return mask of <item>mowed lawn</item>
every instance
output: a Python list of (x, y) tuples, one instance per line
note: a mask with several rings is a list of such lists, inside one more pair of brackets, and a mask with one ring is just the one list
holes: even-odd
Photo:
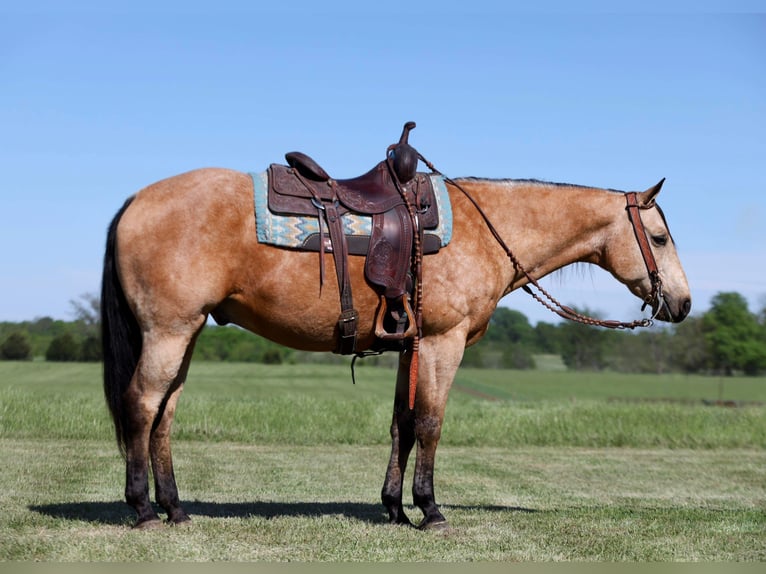
[[(181, 496), (193, 518), (191, 526), (143, 533), (130, 529), (133, 513), (122, 501), (124, 472), (102, 396), (99, 365), (0, 362), (0, 508), (0, 559), (70, 561), (115, 560), (396, 561), (764, 561), (766, 553), (766, 379), (723, 379), (702, 377), (461, 370), (452, 391), (436, 466), (435, 492), (452, 529), (442, 534), (388, 525), (379, 497), (387, 462), (394, 375), (391, 370), (360, 366), (354, 386), (346, 366), (194, 363), (176, 418), (174, 453)], [(412, 520), (420, 519), (418, 509), (408, 508)], [(712, 406), (719, 398), (733, 406)]]

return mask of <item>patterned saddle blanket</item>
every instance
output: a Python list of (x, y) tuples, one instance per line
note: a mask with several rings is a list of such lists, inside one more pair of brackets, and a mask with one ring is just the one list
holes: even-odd
[[(254, 186), (254, 201), (258, 242), (285, 248), (289, 248), (306, 251), (320, 251), (320, 223), (316, 216), (289, 215), (273, 213), (268, 206), (269, 170), (258, 173), (250, 173)], [(438, 215), (438, 224), (435, 228), (425, 230), (423, 245), (425, 254), (433, 253), (448, 245), (451, 239), (453, 222), (451, 206), (446, 186), (442, 177), (438, 175), (430, 174)], [(365, 255), (372, 231), (372, 216), (348, 212), (341, 217), (348, 243), (349, 255)], [(325, 238), (326, 252), (332, 250), (329, 240)]]

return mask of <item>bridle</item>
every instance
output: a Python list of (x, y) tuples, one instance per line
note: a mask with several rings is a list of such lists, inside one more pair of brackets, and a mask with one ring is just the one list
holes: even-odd
[[(500, 235), (485, 212), (473, 197), (458, 183), (440, 172), (419, 153), (420, 158), (434, 173), (443, 177), (444, 181), (456, 187), (472, 204), (484, 221), (491, 234), (503, 249), (516, 270), (522, 273), (529, 283), (521, 287), (543, 306), (565, 319), (583, 324), (614, 329), (634, 329), (638, 327), (650, 327), (665, 305), (663, 294), (662, 282), (657, 264), (651, 248), (647, 232), (640, 215), (640, 210), (655, 207), (655, 202), (651, 201), (646, 205), (639, 204), (636, 191), (626, 193), (626, 209), (651, 282), (651, 292), (644, 300), (642, 311), (649, 305), (657, 304), (657, 310), (652, 317), (628, 322), (599, 319), (582, 314), (561, 303), (542, 287), (534, 277), (528, 273)], [(531, 284), (538, 292), (532, 291)]]
[[(662, 282), (657, 264), (649, 243), (649, 238), (641, 218), (640, 210), (657, 207), (653, 199), (646, 205), (639, 205), (636, 192), (629, 192), (625, 194), (627, 204), (625, 209), (631, 222), (652, 286), (650, 294), (646, 298), (642, 307), (642, 312), (648, 304), (658, 303), (658, 309), (653, 318), (654, 319), (665, 304), (662, 289)], [(663, 179), (660, 184), (665, 180)]]

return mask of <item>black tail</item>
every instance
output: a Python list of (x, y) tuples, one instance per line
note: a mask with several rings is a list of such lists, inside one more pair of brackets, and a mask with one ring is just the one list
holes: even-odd
[(103, 372), (105, 397), (115, 426), (117, 443), (124, 457), (126, 441), (126, 414), (124, 410), (123, 397), (138, 362), (142, 346), (142, 339), (139, 325), (128, 304), (117, 273), (116, 252), (116, 237), (117, 227), (121, 218), (134, 198), (129, 198), (111, 222), (108, 232), (104, 261), (101, 297), (101, 331), (103, 355)]

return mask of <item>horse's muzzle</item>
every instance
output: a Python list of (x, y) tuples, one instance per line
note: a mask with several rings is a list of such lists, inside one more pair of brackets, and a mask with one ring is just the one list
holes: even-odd
[(688, 316), (691, 310), (691, 299), (688, 297), (676, 302), (664, 295), (662, 298), (661, 308), (658, 312), (655, 307), (656, 320), (674, 323), (680, 323)]

